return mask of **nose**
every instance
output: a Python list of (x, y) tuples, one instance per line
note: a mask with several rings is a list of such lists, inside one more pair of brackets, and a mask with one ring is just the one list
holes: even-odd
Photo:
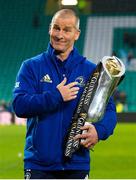
[(57, 36), (58, 40), (63, 39), (64, 35), (62, 30), (60, 30), (56, 33), (56, 38)]

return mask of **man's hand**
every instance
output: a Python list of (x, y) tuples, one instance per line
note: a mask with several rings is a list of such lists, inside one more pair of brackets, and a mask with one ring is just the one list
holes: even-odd
[(67, 80), (66, 77), (65, 77), (61, 83), (57, 85), (57, 89), (59, 90), (62, 96), (64, 101), (69, 101), (76, 98), (79, 90), (79, 87), (75, 87), (76, 84), (77, 86), (78, 82), (73, 82), (66, 85), (65, 85)]
[(83, 133), (81, 134), (76, 135), (75, 138), (76, 139), (84, 139), (80, 144), (89, 149), (93, 148), (94, 146), (98, 141), (98, 135), (94, 125), (93, 125), (90, 123), (85, 123), (85, 124), (82, 128), (81, 126), (81, 130), (83, 130)]

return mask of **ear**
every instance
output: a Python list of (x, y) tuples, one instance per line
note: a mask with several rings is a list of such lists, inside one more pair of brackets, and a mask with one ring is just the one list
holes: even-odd
[(51, 24), (50, 24), (48, 32), (50, 36), (51, 30)]
[(75, 40), (78, 40), (81, 32), (81, 30), (77, 30), (76, 34), (75, 35)]

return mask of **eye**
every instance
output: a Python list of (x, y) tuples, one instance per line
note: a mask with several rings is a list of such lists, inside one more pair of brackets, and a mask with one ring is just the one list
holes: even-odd
[(69, 28), (65, 28), (64, 31), (67, 32), (71, 32), (71, 29)]
[(53, 29), (57, 31), (61, 31), (60, 30), (59, 26), (53, 26)]

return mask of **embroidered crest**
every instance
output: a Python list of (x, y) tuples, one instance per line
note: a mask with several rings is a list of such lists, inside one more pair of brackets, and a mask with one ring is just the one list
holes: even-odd
[(75, 81), (79, 83), (77, 85), (81, 87), (84, 87), (85, 85), (85, 81), (83, 76), (80, 76), (76, 78)]

